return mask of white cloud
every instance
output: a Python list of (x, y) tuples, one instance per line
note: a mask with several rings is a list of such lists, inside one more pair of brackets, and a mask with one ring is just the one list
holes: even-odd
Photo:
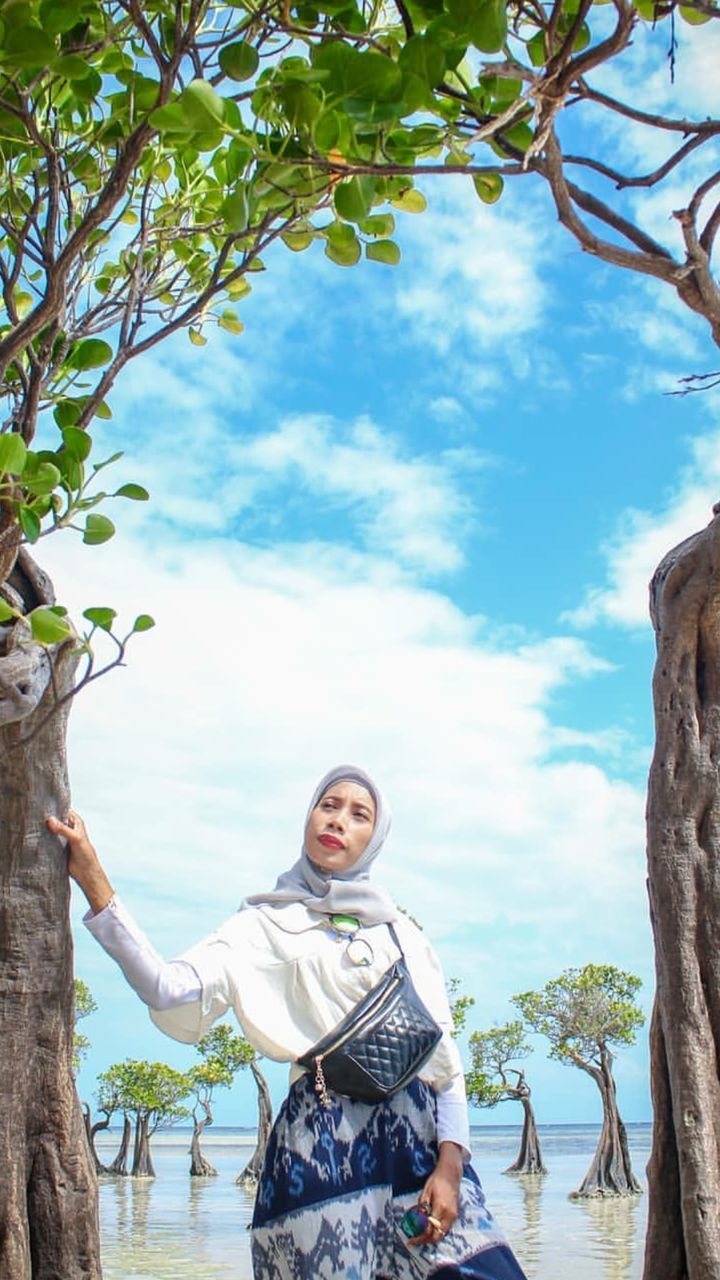
[[(599, 764), (553, 756), (572, 747), (551, 715), (552, 696), (567, 683), (601, 673), (605, 666), (579, 640), (564, 636), (505, 648), (495, 642), (483, 620), (466, 615), (443, 595), (402, 582), (385, 562), (322, 545), (265, 551), (224, 541), (147, 546), (127, 540), (93, 554), (81, 546), (48, 548), (62, 598), (73, 606), (111, 602), (129, 617), (144, 608), (157, 616), (158, 629), (134, 642), (129, 668), (106, 678), (79, 699), (73, 713), (72, 752), (76, 804), (86, 812), (112, 872), (135, 907), (150, 900), (157, 942), (173, 951), (233, 908), (242, 895), (272, 880), (296, 856), (305, 801), (317, 775), (338, 759), (359, 759), (384, 783), (396, 811), (396, 832), (382, 873), (391, 890), (440, 940), (463, 928), (504, 928), (508, 983), (536, 981), (537, 947), (544, 955), (559, 924), (564, 930), (564, 949), (580, 958), (591, 942), (612, 959), (622, 925), (643, 911), (642, 796), (629, 784), (611, 779)], [(514, 943), (528, 927), (538, 939), (521, 950)]]
[(648, 584), (659, 562), (669, 550), (706, 525), (712, 517), (712, 506), (720, 497), (720, 431), (693, 441), (692, 460), (663, 508), (655, 512), (630, 510), (623, 515), (615, 535), (604, 549), (607, 568), (606, 585), (590, 587), (580, 605), (565, 616), (565, 620), (585, 628), (601, 621), (633, 628), (649, 626), (648, 609)]
[[(468, 180), (457, 180), (457, 185), (426, 183), (430, 206), (411, 230), (403, 226), (403, 243), (412, 271), (397, 284), (394, 303), (401, 317), (409, 324), (412, 336), (443, 357), (453, 353), (460, 340), (467, 344), (466, 356), (507, 356), (509, 343), (513, 348), (530, 332), (539, 327), (547, 301), (547, 289), (538, 273), (547, 253), (547, 239), (532, 216), (531, 187), (522, 192), (509, 190), (497, 207), (482, 206)], [(470, 385), (475, 386), (473, 372), (468, 367)], [(487, 373), (482, 367), (477, 371), (481, 378)]]
[(285, 420), (278, 429), (231, 448), (230, 459), (234, 474), (254, 476), (256, 492), (284, 480), (298, 481), (316, 506), (356, 511), (370, 547), (388, 552), (403, 562), (429, 571), (455, 569), (462, 561), (460, 544), (473, 510), (469, 496), (461, 490), (457, 475), (478, 469), (482, 460), (472, 450), (452, 451), (429, 458), (408, 456), (399, 439), (362, 417), (346, 430), (326, 417), (308, 415)]

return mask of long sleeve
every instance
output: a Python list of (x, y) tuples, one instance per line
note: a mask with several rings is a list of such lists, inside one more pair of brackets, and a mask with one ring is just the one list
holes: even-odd
[(153, 1009), (163, 1011), (199, 1000), (201, 995), (200, 979), (191, 964), (183, 960), (165, 961), (155, 949), (118, 898), (114, 897), (104, 909), (96, 914), (89, 912), (83, 918), (84, 924), (105, 950), (118, 964), (130, 985), (143, 1002)]
[(470, 1144), (469, 1123), (464, 1076), (461, 1074), (456, 1076), (442, 1089), (437, 1092), (437, 1128), (438, 1142), (451, 1141), (463, 1147), (465, 1161), (470, 1160)]

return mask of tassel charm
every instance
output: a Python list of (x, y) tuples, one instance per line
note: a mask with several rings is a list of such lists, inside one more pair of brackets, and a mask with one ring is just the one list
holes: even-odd
[(326, 1083), (322, 1067), (322, 1057), (318, 1055), (315, 1059), (315, 1080), (314, 1087), (319, 1099), (320, 1104), (326, 1108), (330, 1108), (330, 1099), (327, 1090)]

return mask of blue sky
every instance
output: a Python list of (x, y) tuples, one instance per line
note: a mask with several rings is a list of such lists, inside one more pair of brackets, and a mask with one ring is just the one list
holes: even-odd
[[(660, 287), (589, 260), (556, 224), (546, 194), (529, 179), (510, 187), (493, 209), (480, 205), (467, 182), (426, 180), (427, 214), (398, 215), (402, 265), (337, 269), (316, 246), (302, 256), (277, 248), (243, 306), (243, 336), (210, 331), (208, 346), (195, 349), (183, 334), (130, 369), (112, 396), (113, 418), (96, 432), (96, 453), (126, 449), (117, 477), (147, 483), (153, 502), (117, 510), (119, 536), (102, 548), (85, 548), (68, 536), (42, 545), (62, 601), (78, 611), (92, 603), (154, 613), (158, 628), (135, 642), (128, 666), (84, 692), (73, 710), (70, 745), (74, 804), (85, 815), (117, 888), (161, 952), (176, 955), (230, 914), (244, 895), (270, 884), (297, 856), (305, 805), (319, 774), (339, 760), (356, 760), (375, 774), (391, 799), (396, 821), (378, 877), (423, 924), (451, 974), (476, 1001), (470, 1028), (507, 1019), (511, 994), (542, 984), (568, 966), (607, 961), (641, 975), (649, 1013), (653, 967), (644, 882), (644, 787), (652, 740), (650, 685), (654, 647), (646, 612), (646, 582), (663, 552), (707, 521), (718, 494), (718, 399), (667, 397), (679, 375), (715, 367), (717, 356), (701, 324)], [(81, 927), (82, 904), (76, 894), (77, 972), (89, 982), (100, 1009), (84, 1026), (93, 1048), (80, 1076), (81, 1095), (91, 1097), (96, 1072), (127, 1055), (190, 1064), (192, 1051), (159, 1035), (110, 962)], [(684, 38), (676, 90), (668, 85), (662, 46), (638, 39), (626, 83), (644, 81), (651, 101), (708, 113), (718, 49), (715, 32), (703, 27)], [(597, 1120), (600, 1105), (586, 1076), (547, 1061), (541, 1041), (527, 1068), (541, 1122)], [(650, 1118), (645, 1034), (616, 1063), (621, 1109), (630, 1122)], [(218, 1122), (251, 1124), (254, 1116), (253, 1082), (243, 1080), (216, 1106)], [(678, 187), (662, 202), (652, 193), (638, 216), (670, 244)], [(604, 139), (618, 160), (638, 150), (632, 128)], [(509, 1108), (470, 1114), (473, 1122), (519, 1120)], [(285, 1068), (269, 1068), (275, 1099), (282, 1098)]]

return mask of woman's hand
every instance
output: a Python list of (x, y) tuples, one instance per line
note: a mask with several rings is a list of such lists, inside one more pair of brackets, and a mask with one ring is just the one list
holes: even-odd
[(428, 1226), (422, 1234), (409, 1241), (410, 1245), (437, 1244), (449, 1232), (458, 1217), (460, 1184), (464, 1168), (463, 1149), (456, 1143), (446, 1141), (440, 1144), (440, 1151), (437, 1165), (427, 1181), (418, 1199), (418, 1204), (428, 1212), (429, 1221)]
[(106, 906), (113, 896), (113, 889), (101, 865), (96, 852), (90, 840), (83, 820), (76, 812), (70, 810), (64, 823), (54, 816), (47, 817), (47, 823), (49, 830), (67, 842), (68, 870), (70, 875), (82, 889), (92, 910), (96, 914)]

